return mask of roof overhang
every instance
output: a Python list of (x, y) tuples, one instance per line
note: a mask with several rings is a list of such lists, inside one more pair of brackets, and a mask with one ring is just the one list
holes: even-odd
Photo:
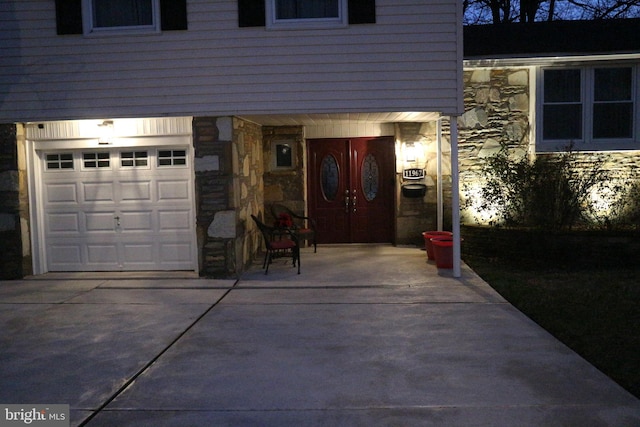
[(324, 113), (302, 114), (276, 114), (278, 115), (265, 114), (239, 115), (240, 118), (265, 126), (314, 126), (343, 125), (349, 123), (373, 123), (377, 124), (384, 123), (411, 122), (427, 122), (436, 120), (441, 117), (441, 114), (436, 112), (367, 112), (365, 113)]
[(640, 61), (640, 53), (632, 53), (596, 54), (586, 54), (577, 55), (559, 54), (540, 56), (535, 56), (487, 57), (465, 58), (463, 65), (464, 68), (487, 68), (517, 66), (538, 66), (572, 64), (571, 65), (610, 61), (618, 62), (631, 61)]

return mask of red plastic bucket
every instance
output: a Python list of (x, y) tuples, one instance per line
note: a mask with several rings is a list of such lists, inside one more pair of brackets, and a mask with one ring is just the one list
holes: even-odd
[(442, 238), (452, 237), (452, 233), (448, 231), (427, 231), (422, 233), (424, 240), (425, 244), (425, 248), (427, 252), (428, 260), (433, 260), (435, 259), (432, 242), (431, 241), (432, 238), (437, 238), (444, 237)]
[(448, 269), (453, 269), (453, 237), (437, 237), (430, 240), (432, 244), (437, 268)]

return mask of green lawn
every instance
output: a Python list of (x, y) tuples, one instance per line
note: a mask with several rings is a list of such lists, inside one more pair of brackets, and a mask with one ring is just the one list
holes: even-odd
[(506, 299), (533, 320), (640, 399), (640, 265), (625, 267), (568, 267), (562, 268), (547, 263), (539, 265), (518, 265), (503, 258), (485, 258), (467, 255), (464, 261)]

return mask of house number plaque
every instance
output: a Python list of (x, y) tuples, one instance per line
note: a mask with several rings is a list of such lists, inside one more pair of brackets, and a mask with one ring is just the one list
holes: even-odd
[(409, 168), (403, 170), (403, 178), (406, 179), (420, 179), (424, 178), (425, 174), (425, 173), (424, 169), (416, 168)]

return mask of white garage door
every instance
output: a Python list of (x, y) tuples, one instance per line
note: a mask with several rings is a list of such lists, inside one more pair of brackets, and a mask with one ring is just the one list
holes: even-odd
[(46, 151), (39, 153), (42, 165), (44, 238), (48, 271), (121, 271), (144, 270), (195, 270), (195, 231), (193, 207), (193, 185), (189, 163), (189, 147), (153, 148), (144, 147), (132, 149), (123, 148), (102, 150)]

